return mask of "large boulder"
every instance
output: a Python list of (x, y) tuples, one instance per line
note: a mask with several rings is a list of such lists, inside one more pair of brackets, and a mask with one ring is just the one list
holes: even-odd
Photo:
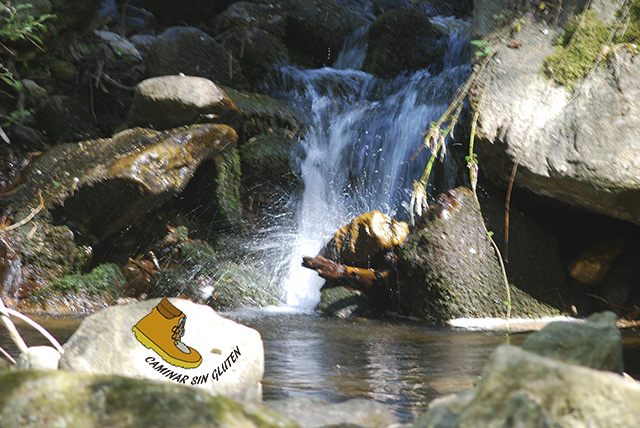
[(366, 70), (378, 76), (385, 77), (392, 77), (403, 71), (412, 71), (430, 67), (431, 71), (442, 68), (441, 57), (445, 46), (443, 33), (432, 25), (427, 14), (417, 9), (403, 8), (389, 10), (378, 17), (370, 27), (368, 31), (368, 44), (365, 65)]
[(445, 428), (521, 426), (526, 427), (575, 427), (596, 426), (602, 428), (629, 426), (638, 426), (640, 422), (640, 408), (636, 405), (640, 397), (640, 384), (615, 373), (605, 372), (562, 362), (526, 351), (520, 348), (503, 345), (493, 353), (483, 371), (482, 378), (476, 389), (465, 391), (456, 396), (433, 401), (425, 414), (416, 421), (416, 428), (436, 427)]
[[(176, 339), (199, 353), (201, 360), (197, 367), (184, 368), (140, 342), (132, 330), (134, 326), (139, 326), (141, 331), (157, 343), (161, 343), (164, 337), (171, 339), (176, 336), (171, 326), (142, 328), (141, 320), (149, 315), (149, 326), (165, 326), (158, 309), (161, 299), (153, 299), (130, 305), (109, 307), (85, 318), (78, 329), (64, 346), (65, 352), (60, 360), (59, 367), (65, 370), (93, 374), (126, 376), (141, 379), (151, 379), (196, 386), (216, 395), (223, 395), (239, 400), (260, 401), (262, 396), (262, 379), (264, 371), (264, 354), (261, 336), (257, 331), (219, 316), (210, 307), (193, 303), (184, 299), (172, 298), (165, 300), (185, 315), (184, 335)], [(149, 328), (155, 328), (150, 335)]]
[[(518, 173), (515, 178), (515, 185), (579, 208), (640, 224), (640, 207), (637, 203), (640, 191), (640, 99), (637, 95), (640, 87), (640, 58), (616, 46), (611, 68), (603, 61), (596, 66), (597, 59), (602, 51), (602, 40), (608, 40), (607, 22), (611, 23), (621, 1), (594, 1), (594, 11), (571, 18), (571, 14), (582, 10), (584, 2), (576, 0), (570, 9), (563, 5), (564, 12), (557, 26), (549, 26), (545, 20), (531, 19), (516, 37), (522, 44), (519, 49), (502, 49), (498, 61), (490, 61), (483, 80), (484, 100), (478, 110), (479, 116), (476, 138), (480, 165), (492, 181), (504, 187), (509, 180), (514, 163), (518, 163)], [(587, 32), (577, 38), (576, 44), (584, 47), (575, 52), (570, 51), (567, 43), (579, 22), (583, 22)], [(560, 40), (566, 45), (553, 47)], [(549, 58), (559, 52), (555, 61)]]
[(4, 428), (38, 428), (46, 426), (61, 426), (95, 428), (110, 427), (133, 428), (179, 427), (190, 428), (208, 427), (243, 428), (294, 428), (298, 425), (281, 415), (257, 403), (240, 403), (226, 397), (214, 397), (202, 390), (171, 383), (104, 375), (99, 376), (63, 371), (48, 372), (19, 371), (0, 374), (0, 425)]
[(128, 123), (131, 128), (137, 126), (164, 129), (193, 124), (197, 121), (224, 123), (234, 126), (242, 114), (225, 92), (211, 81), (202, 77), (186, 76), (161, 76), (144, 80), (137, 85), (128, 119)]
[[(410, 233), (399, 251), (398, 271), (399, 275), (399, 288), (398, 297), (402, 308), (407, 313), (440, 322), (463, 317), (504, 317), (507, 312), (507, 291), (497, 256), (487, 233), (476, 197), (468, 188), (456, 188), (438, 196), (420, 220), (416, 229)], [(566, 313), (571, 301), (565, 290), (557, 289), (552, 285), (543, 292), (539, 290), (534, 297), (524, 290), (520, 289), (517, 283), (510, 282), (511, 315), (537, 317)], [(537, 284), (541, 289), (549, 284)]]
[(231, 53), (206, 33), (194, 27), (170, 27), (160, 34), (151, 46), (145, 57), (146, 73), (147, 77), (182, 74), (207, 78), (218, 84), (227, 84), (236, 83), (240, 69), (239, 65), (232, 57)]

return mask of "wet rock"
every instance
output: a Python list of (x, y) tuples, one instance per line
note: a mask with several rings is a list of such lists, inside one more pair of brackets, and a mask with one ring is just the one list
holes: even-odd
[(327, 245), (322, 249), (320, 254), (327, 258), (349, 266), (368, 268), (389, 265), (389, 253), (402, 244), (409, 233), (409, 225), (404, 222), (398, 222), (392, 218), (376, 210), (357, 216), (352, 222), (339, 229)]
[(233, 102), (224, 91), (208, 79), (190, 76), (160, 76), (142, 81), (137, 86), (128, 120), (129, 126), (135, 126), (150, 127), (156, 129), (165, 129), (192, 124), (199, 120), (206, 122), (224, 123), (234, 126), (242, 115)]
[(378, 17), (368, 30), (368, 45), (365, 66), (366, 70), (380, 77), (392, 77), (403, 71), (411, 71), (429, 67), (434, 71), (443, 67), (440, 63), (443, 50), (445, 46), (443, 38), (444, 34), (433, 26), (425, 13), (416, 9), (400, 8), (387, 11)]
[(316, 309), (329, 316), (340, 318), (361, 317), (367, 317), (372, 318), (380, 315), (381, 311), (376, 311), (376, 307), (369, 296), (360, 290), (356, 290), (340, 286), (325, 288), (321, 291), (321, 296), (320, 301)]
[(620, 373), (624, 371), (622, 355), (622, 345), (621, 334), (616, 325), (617, 316), (611, 312), (605, 312), (592, 315), (583, 323), (565, 322), (553, 322), (541, 330), (528, 336), (522, 344), (523, 349), (543, 356), (557, 359), (570, 364), (576, 364), (600, 370), (606, 370)]
[(130, 3), (127, 7), (125, 21), (125, 33), (128, 35), (132, 35), (144, 32), (151, 32), (158, 28), (159, 25), (156, 18), (149, 12), (145, 9), (133, 6)]
[[(399, 251), (398, 271), (399, 275), (399, 305), (409, 314), (439, 322), (462, 317), (504, 317), (507, 311), (505, 286), (497, 256), (487, 234), (477, 200), (468, 188), (456, 188), (438, 196), (435, 201), (420, 220), (416, 229), (410, 233)], [(520, 289), (517, 284), (509, 284), (512, 303), (512, 315), (536, 317), (565, 313), (568, 309), (568, 304), (557, 297), (561, 295), (553, 288), (545, 294), (556, 299), (540, 301)]]
[(565, 363), (528, 352), (516, 347), (503, 345), (493, 353), (483, 371), (482, 379), (475, 390), (465, 391), (453, 399), (433, 401), (425, 414), (416, 421), (415, 427), (441, 427), (516, 426), (555, 427), (592, 426), (604, 427), (635, 426), (640, 423), (640, 411), (634, 403), (640, 399), (640, 385), (635, 381), (624, 378), (620, 375)]
[[(637, 137), (640, 131), (640, 100), (627, 94), (636, 93), (640, 84), (640, 59), (623, 50), (616, 54), (616, 67), (597, 66), (585, 79), (573, 82), (580, 87), (574, 92), (572, 88), (554, 83), (550, 85), (542, 70), (548, 70), (545, 59), (554, 53), (554, 45), (563, 31), (563, 25), (568, 15), (575, 15), (571, 8), (563, 8), (564, 12), (557, 26), (549, 26), (547, 22), (535, 20), (524, 27), (517, 38), (524, 43), (520, 49), (502, 49), (499, 61), (492, 61), (486, 72), (485, 98), (479, 111), (479, 126), (476, 134), (478, 155), (482, 166), (493, 182), (506, 188), (515, 160), (519, 163), (516, 186), (579, 208), (640, 224), (640, 206), (636, 203), (640, 194), (640, 143)], [(592, 15), (590, 20), (606, 31), (606, 24), (598, 19), (611, 18), (619, 8), (621, 2), (607, 1), (601, 3), (597, 10), (607, 10), (606, 15)], [(593, 59), (585, 65), (589, 68), (596, 63)], [(599, 42), (596, 48), (596, 56), (601, 53)], [(586, 57), (569, 63), (585, 62)], [(582, 10), (582, 2), (574, 9)]]
[(226, 125), (197, 125), (164, 133), (137, 128), (124, 131), (111, 138), (57, 145), (46, 152), (35, 163), (11, 196), (11, 202), (17, 212), (27, 213), (38, 202), (37, 192), (42, 189), (46, 211), (59, 207), (58, 215), (64, 217), (70, 224), (83, 225), (83, 231), (104, 237), (119, 231), (140, 215), (184, 189), (200, 162), (235, 146), (236, 133)]
[(283, 416), (261, 405), (253, 403), (240, 403), (226, 397), (214, 397), (202, 390), (169, 383), (112, 376), (98, 376), (60, 371), (44, 373), (40, 372), (19, 371), (0, 374), (0, 424), (6, 428), (38, 428), (44, 426), (80, 426), (90, 428), (113, 426), (125, 428), (149, 428), (167, 426), (191, 428), (202, 427), (258, 428), (263, 427), (296, 428), (296, 424)]
[[(132, 329), (142, 318), (150, 314), (159, 303), (161, 299), (152, 299), (131, 305), (109, 307), (85, 318), (78, 329), (64, 346), (65, 352), (61, 358), (59, 368), (66, 370), (92, 374), (118, 375), (142, 379), (150, 379), (195, 386), (215, 395), (222, 395), (239, 400), (260, 401), (262, 394), (261, 382), (264, 370), (264, 354), (262, 341), (259, 332), (219, 316), (209, 306), (199, 305), (183, 299), (171, 298), (170, 303), (187, 316), (181, 341), (199, 353), (203, 361), (196, 367), (186, 369), (167, 362), (152, 349), (148, 349), (136, 339)], [(157, 332), (172, 337), (171, 329)]]
[[(164, 269), (152, 271), (144, 292), (151, 297), (174, 296), (186, 296), (197, 302), (207, 304), (216, 310), (227, 311), (245, 307), (264, 307), (278, 304), (281, 292), (278, 287), (265, 272), (251, 265), (247, 255), (238, 254), (238, 250), (231, 250), (234, 243), (217, 243), (215, 247), (204, 241), (188, 238), (186, 228), (180, 227), (173, 230), (165, 240), (176, 240), (157, 251), (161, 264), (170, 266)], [(243, 264), (238, 264), (237, 259), (245, 260)]]
[(218, 84), (231, 84), (237, 80), (240, 69), (239, 65), (233, 58), (230, 52), (203, 31), (192, 27), (170, 27), (160, 34), (148, 51), (145, 58), (146, 72), (147, 77), (182, 74), (207, 78)]
[(57, 370), (61, 355), (59, 351), (52, 347), (48, 346), (35, 346), (30, 348), (25, 352), (21, 353), (16, 360), (15, 370), (26, 370), (49, 371)]
[(306, 428), (314, 428), (344, 426), (355, 426), (365, 428), (381, 428), (390, 426), (398, 422), (390, 411), (382, 404), (372, 400), (358, 399), (353, 399), (340, 403), (328, 403), (325, 399), (301, 397), (288, 399), (270, 401), (263, 403), (268, 407), (284, 415)]

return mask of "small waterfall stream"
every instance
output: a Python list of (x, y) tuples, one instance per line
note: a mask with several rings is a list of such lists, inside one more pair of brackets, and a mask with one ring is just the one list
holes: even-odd
[[(375, 209), (401, 220), (407, 220), (413, 181), (421, 177), (429, 152), (425, 149), (415, 161), (409, 160), (423, 141), (422, 133), (446, 110), (456, 89), (469, 76), (469, 22), (451, 17), (437, 16), (431, 22), (449, 35), (442, 72), (432, 75), (426, 69), (404, 74), (390, 80), (383, 80), (361, 71), (366, 51), (366, 28), (358, 29), (347, 41), (334, 66), (317, 69), (302, 69), (291, 66), (281, 67), (268, 82), (269, 93), (307, 114), (311, 125), (301, 141), (305, 154), (300, 166), (304, 185), (304, 192), (298, 204), (293, 242), (287, 250), (288, 264), (283, 282), (288, 306), (303, 309), (313, 308), (319, 301), (319, 290), (323, 281), (315, 272), (301, 267), (302, 256), (316, 254), (337, 229), (359, 214)], [(452, 187), (454, 180), (445, 178)]]

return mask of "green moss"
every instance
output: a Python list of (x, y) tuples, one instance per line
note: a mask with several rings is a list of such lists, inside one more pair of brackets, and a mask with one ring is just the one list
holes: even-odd
[(629, 24), (623, 36), (621, 37), (620, 42), (627, 43), (631, 43), (640, 44), (640, 0), (635, 0), (631, 5), (629, 13)]
[(116, 296), (126, 281), (117, 264), (107, 263), (96, 267), (86, 274), (78, 274), (68, 275), (52, 281), (51, 285), (36, 292), (31, 296), (30, 301), (35, 302), (41, 301), (52, 294), (57, 292), (63, 295), (76, 294), (103, 295), (108, 293), (111, 297)]
[(242, 213), (240, 201), (241, 167), (239, 154), (237, 148), (223, 154), (219, 157), (218, 168), (218, 173), (216, 179), (215, 193), (218, 206), (218, 213), (222, 218), (224, 222), (233, 227), (239, 227), (242, 223)]
[(571, 89), (582, 79), (588, 75), (602, 51), (602, 45), (608, 42), (611, 33), (604, 22), (597, 18), (596, 11), (591, 10), (577, 16), (568, 22), (563, 33), (559, 38), (554, 54), (546, 58), (543, 62), (543, 72), (547, 77), (552, 78), (558, 84), (566, 86)]

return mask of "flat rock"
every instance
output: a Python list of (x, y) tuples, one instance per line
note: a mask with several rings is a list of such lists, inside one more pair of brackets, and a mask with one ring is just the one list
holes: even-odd
[[(170, 303), (186, 315), (185, 332), (181, 340), (186, 345), (194, 349), (201, 355), (202, 361), (196, 368), (183, 368), (167, 362), (155, 351), (147, 348), (137, 340), (132, 329), (142, 318), (150, 314), (162, 299), (153, 299), (130, 305), (115, 306), (104, 309), (84, 319), (79, 328), (64, 346), (65, 352), (58, 365), (61, 369), (93, 374), (128, 376), (134, 378), (160, 380), (199, 387), (215, 395), (223, 395), (240, 400), (260, 401), (262, 393), (261, 381), (264, 371), (264, 351), (260, 334), (255, 330), (219, 316), (209, 307), (178, 298), (169, 298)], [(228, 359), (233, 353), (235, 361)]]

